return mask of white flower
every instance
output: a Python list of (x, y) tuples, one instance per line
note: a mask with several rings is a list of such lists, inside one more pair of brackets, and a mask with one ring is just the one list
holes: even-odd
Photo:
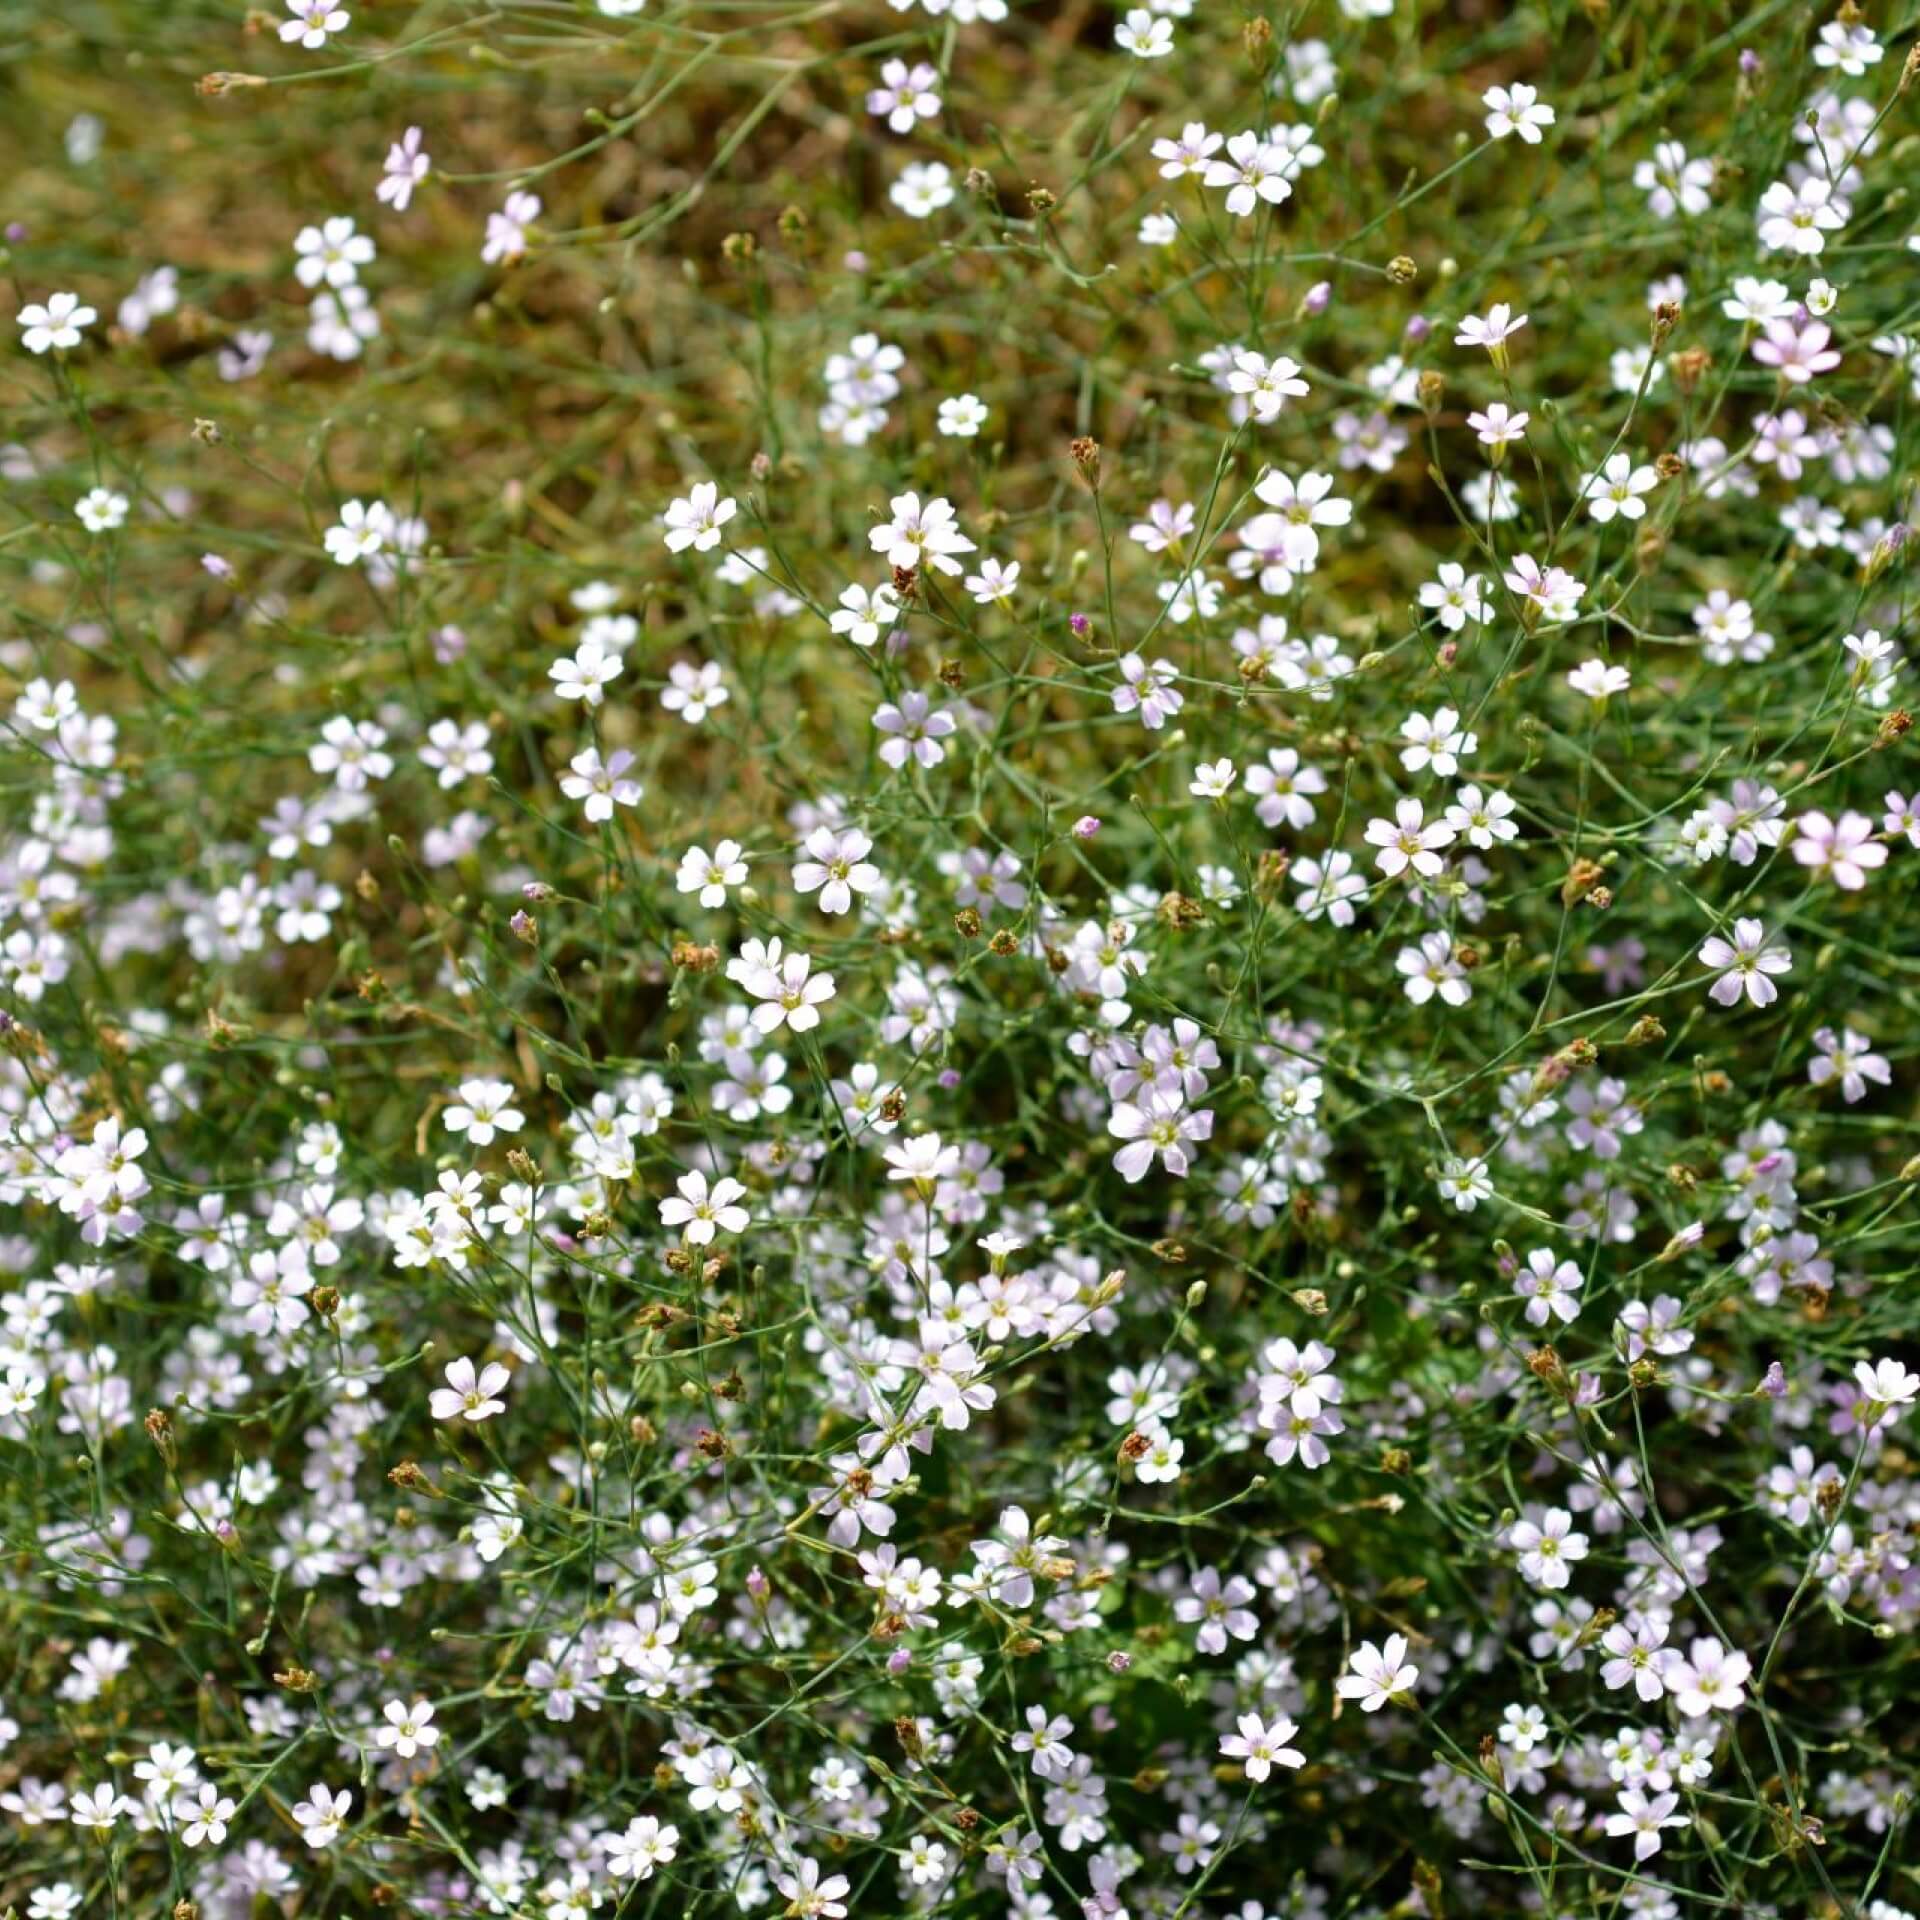
[(478, 1373), (471, 1358), (460, 1357), (443, 1370), (448, 1386), (431, 1391), (429, 1409), (433, 1419), (441, 1422), (459, 1419), (478, 1424), (505, 1410), (505, 1402), (497, 1397), (510, 1382), (509, 1369), (497, 1362), (490, 1362)]
[(1920, 1392), (1920, 1376), (1911, 1372), (1896, 1358), (1889, 1357), (1878, 1361), (1857, 1363), (1853, 1373), (1862, 1399), (1855, 1413), (1862, 1426), (1871, 1428), (1880, 1424), (1889, 1412), (1903, 1411), (1913, 1405)]
[(978, 397), (969, 392), (942, 399), (938, 407), (937, 429), (944, 436), (970, 438), (977, 435), (989, 416), (989, 410)]
[(1596, 702), (1608, 699), (1611, 695), (1625, 691), (1631, 683), (1630, 671), (1624, 667), (1611, 665), (1596, 658), (1587, 660), (1567, 675), (1568, 684), (1577, 692)]
[(22, 331), (22, 344), (30, 354), (42, 355), (51, 350), (66, 351), (81, 344), (84, 329), (98, 320), (97, 310), (82, 304), (77, 294), (63, 291), (52, 294), (45, 303), (30, 303), (20, 308), (16, 320)]
[(1248, 1778), (1256, 1782), (1266, 1782), (1274, 1766), (1297, 1769), (1304, 1765), (1304, 1754), (1287, 1744), (1298, 1734), (1296, 1723), (1282, 1713), (1267, 1723), (1258, 1714), (1249, 1712), (1238, 1716), (1236, 1733), (1222, 1736), (1219, 1750), (1226, 1757), (1240, 1760)]
[(1519, 1554), (1519, 1569), (1523, 1577), (1536, 1586), (1551, 1590), (1566, 1588), (1571, 1579), (1570, 1567), (1588, 1554), (1588, 1536), (1573, 1529), (1571, 1513), (1563, 1508), (1551, 1508), (1540, 1523), (1522, 1519), (1511, 1528), (1510, 1541)]
[(666, 545), (670, 551), (678, 552), (690, 547), (697, 551), (708, 551), (719, 543), (723, 526), (735, 516), (736, 502), (730, 497), (721, 499), (714, 482), (700, 482), (695, 485), (687, 496), (673, 500), (665, 511)]
[(310, 1786), (308, 1799), (293, 1804), (291, 1811), (294, 1821), (301, 1828), (306, 1845), (312, 1849), (325, 1849), (339, 1838), (351, 1810), (353, 1795), (347, 1790), (334, 1791), (320, 1782)]
[(371, 264), (377, 252), (372, 238), (358, 233), (353, 217), (340, 214), (301, 230), (295, 237), (295, 275), (303, 287), (339, 290), (356, 284), (360, 267)]
[(429, 1702), (417, 1699), (410, 1704), (394, 1698), (384, 1704), (383, 1714), (387, 1724), (378, 1729), (377, 1740), (379, 1745), (394, 1752), (399, 1759), (412, 1759), (420, 1750), (432, 1748), (439, 1740), (441, 1730), (433, 1724), (434, 1709)]
[(1637, 521), (1647, 512), (1643, 496), (1658, 484), (1658, 474), (1651, 465), (1634, 466), (1629, 455), (1623, 452), (1609, 456), (1600, 471), (1589, 476), (1583, 485), (1582, 494), (1592, 519), (1603, 524), (1617, 517)]
[(737, 842), (729, 839), (719, 842), (711, 856), (697, 846), (688, 849), (682, 857), (676, 876), (677, 889), (682, 893), (697, 893), (700, 906), (718, 909), (726, 904), (728, 889), (746, 885), (748, 869)]
[(94, 487), (76, 503), (76, 516), (89, 532), (97, 534), (114, 530), (124, 524), (129, 510), (129, 502), (126, 496), (103, 487)]
[(893, 204), (913, 218), (924, 219), (951, 204), (956, 196), (949, 168), (940, 162), (908, 164), (890, 190), (889, 197)]
[(1700, 962), (1719, 973), (1708, 995), (1718, 1006), (1734, 1007), (1743, 995), (1756, 1007), (1768, 1007), (1779, 997), (1771, 976), (1792, 970), (1791, 952), (1783, 945), (1770, 944), (1762, 922), (1754, 918), (1737, 918), (1732, 943), (1718, 935), (1710, 936), (1699, 951)]
[(807, 858), (794, 864), (793, 877), (795, 888), (801, 893), (818, 893), (821, 911), (836, 916), (850, 911), (855, 893), (866, 895), (881, 883), (880, 871), (864, 858), (873, 846), (870, 837), (856, 829), (837, 831), (824, 826), (815, 829), (803, 844)]
[(340, 507), (338, 522), (327, 530), (323, 538), (324, 549), (337, 564), (345, 566), (360, 563), (382, 553), (393, 541), (396, 531), (395, 517), (384, 502), (365, 503), (351, 498)]
[(334, 5), (331, 0), (286, 0), (287, 10), (292, 18), (280, 24), (278, 29), (281, 40), (288, 44), (296, 43), (307, 50), (317, 50), (325, 46), (330, 35), (344, 32), (351, 20), (346, 9)]
[(1665, 1686), (1676, 1699), (1680, 1712), (1689, 1718), (1701, 1718), (1710, 1712), (1734, 1713), (1746, 1702), (1743, 1687), (1751, 1673), (1751, 1664), (1746, 1654), (1729, 1650), (1717, 1639), (1704, 1638), (1693, 1640), (1688, 1655), (1669, 1664), (1662, 1673)]
[(1380, 1645), (1365, 1641), (1349, 1658), (1350, 1671), (1336, 1681), (1336, 1691), (1341, 1698), (1358, 1700), (1363, 1712), (1379, 1712), (1394, 1696), (1408, 1694), (1418, 1682), (1419, 1670), (1407, 1660), (1408, 1642), (1404, 1635), (1392, 1634)]
[(681, 1228), (684, 1241), (691, 1246), (709, 1245), (719, 1230), (738, 1235), (751, 1224), (748, 1209), (738, 1204), (748, 1191), (739, 1181), (722, 1176), (710, 1186), (705, 1175), (696, 1170), (679, 1177), (676, 1194), (658, 1203), (662, 1225)]
[(923, 506), (918, 495), (910, 492), (890, 500), (892, 519), (887, 525), (870, 529), (869, 539), (872, 550), (883, 556), (889, 566), (901, 571), (913, 571), (926, 564), (954, 578), (964, 573), (954, 554), (977, 551), (975, 543), (960, 532), (954, 509), (944, 497), (931, 498)]
[(1171, 21), (1144, 8), (1134, 8), (1129, 11), (1120, 27), (1115, 32), (1116, 45), (1142, 59), (1160, 58), (1171, 53), (1173, 46), (1173, 30)]
[(513, 1089), (506, 1081), (475, 1079), (463, 1082), (459, 1088), (457, 1103), (449, 1106), (442, 1117), (448, 1131), (465, 1134), (471, 1146), (485, 1146), (492, 1142), (497, 1132), (518, 1133), (524, 1125), (524, 1115), (512, 1105)]
[(900, 602), (891, 584), (881, 584), (870, 591), (856, 583), (845, 588), (839, 597), (838, 610), (829, 615), (829, 626), (833, 632), (844, 635), (854, 644), (863, 648), (873, 647), (900, 615)]
[(635, 756), (627, 749), (619, 749), (604, 763), (598, 750), (590, 747), (576, 754), (569, 763), (570, 771), (558, 781), (562, 792), (569, 798), (583, 801), (585, 817), (592, 824), (612, 820), (616, 805), (632, 807), (643, 797), (640, 783), (626, 776)]
[(1225, 758), (1213, 763), (1202, 763), (1196, 770), (1195, 776), (1189, 786), (1190, 793), (1199, 798), (1224, 799), (1235, 782), (1236, 770), (1231, 760)]
[(1498, 86), (1490, 88), (1483, 96), (1483, 103), (1489, 110), (1485, 123), (1490, 137), (1497, 140), (1516, 134), (1524, 143), (1537, 145), (1541, 142), (1543, 128), (1554, 123), (1556, 116), (1554, 108), (1540, 102), (1535, 87), (1516, 83), (1511, 89)]

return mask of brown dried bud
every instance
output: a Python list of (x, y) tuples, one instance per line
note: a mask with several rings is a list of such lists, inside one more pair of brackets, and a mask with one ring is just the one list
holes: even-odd
[(1605, 870), (1601, 864), (1588, 858), (1582, 857), (1575, 859), (1561, 888), (1562, 907), (1572, 908), (1603, 879)]
[(1011, 931), (1003, 928), (994, 933), (988, 943), (989, 951), (998, 957), (1005, 958), (1015, 956), (1019, 950), (1019, 943)]
[(892, 586), (896, 597), (903, 606), (911, 603), (917, 596), (918, 582), (917, 568), (894, 566), (892, 570)]
[(652, 1423), (644, 1415), (635, 1415), (628, 1422), (629, 1437), (637, 1445), (650, 1445), (657, 1437), (657, 1432)]
[(671, 963), (676, 969), (697, 973), (708, 973), (718, 970), (721, 956), (717, 946), (705, 946), (694, 943), (682, 937), (676, 937), (671, 953)]
[(979, 938), (983, 930), (983, 923), (977, 909), (970, 906), (957, 910), (953, 916), (954, 929), (962, 938), (970, 940)]
[(882, 1117), (891, 1123), (897, 1124), (904, 1117), (907, 1110), (907, 1100), (903, 1091), (897, 1087), (889, 1090), (881, 1101), (880, 1112)]
[(1249, 63), (1255, 73), (1264, 73), (1271, 63), (1273, 52), (1273, 30), (1270, 22), (1265, 16), (1255, 16), (1244, 23), (1242, 32), (1243, 48)]
[(1584, 904), (1594, 910), (1603, 911), (1610, 908), (1614, 900), (1614, 895), (1611, 888), (1603, 885), (1599, 885), (1592, 888), (1585, 897)]
[(745, 232), (736, 232), (725, 235), (721, 247), (722, 257), (731, 264), (738, 266), (750, 263), (755, 256), (756, 242), (752, 234)]
[(963, 664), (956, 659), (950, 657), (941, 659), (937, 671), (937, 676), (941, 683), (953, 691), (962, 691), (966, 684), (965, 670)]
[(284, 1671), (274, 1673), (272, 1677), (276, 1685), (290, 1692), (305, 1694), (313, 1692), (318, 1685), (317, 1676), (312, 1672), (295, 1665)]
[(321, 1321), (330, 1321), (337, 1315), (341, 1302), (341, 1296), (338, 1289), (330, 1285), (315, 1286), (307, 1298), (312, 1312)]
[(1397, 1477), (1405, 1477), (1411, 1474), (1414, 1465), (1410, 1452), (1403, 1448), (1391, 1447), (1383, 1452), (1380, 1463), (1382, 1471)]
[(1623, 1044), (1634, 1047), (1655, 1043), (1667, 1037), (1667, 1030), (1662, 1022), (1654, 1015), (1644, 1014), (1636, 1021), (1625, 1037)]
[(911, 1759), (917, 1760), (922, 1756), (924, 1749), (921, 1731), (916, 1721), (909, 1716), (900, 1716), (894, 1720), (894, 1734), (904, 1753)]
[(506, 1156), (509, 1169), (517, 1179), (530, 1185), (538, 1183), (539, 1175), (537, 1165), (523, 1148), (512, 1147)]
[(219, 98), (239, 89), (265, 86), (269, 84), (267, 77), (237, 72), (217, 71), (203, 76), (196, 84), (196, 90), (202, 97)]
[(1668, 363), (1678, 389), (1682, 394), (1691, 394), (1696, 390), (1712, 364), (1712, 355), (1706, 350), (1697, 346), (1678, 351), (1670, 356)]
[(1274, 849), (1261, 854), (1256, 870), (1256, 889), (1264, 893), (1272, 893), (1278, 890), (1291, 865), (1291, 856), (1286, 850)]
[(1182, 1243), (1170, 1237), (1164, 1237), (1153, 1242), (1150, 1247), (1156, 1257), (1166, 1264), (1184, 1264), (1188, 1258), (1187, 1251)]
[(1174, 929), (1183, 929), (1205, 924), (1205, 911), (1201, 905), (1181, 893), (1171, 891), (1162, 897), (1157, 910), (1157, 916), (1165, 926)]
[(147, 1435), (166, 1466), (170, 1469), (177, 1464), (177, 1447), (171, 1415), (165, 1409), (155, 1408), (146, 1415), (144, 1424)]
[(1677, 303), (1663, 300), (1654, 308), (1651, 323), (1651, 343), (1656, 349), (1663, 344), (1679, 321), (1681, 310)]
[(755, 452), (749, 464), (749, 473), (753, 481), (764, 485), (774, 472), (774, 464), (771, 457), (764, 450)]
[(1666, 1170), (1666, 1180), (1680, 1192), (1691, 1194), (1697, 1189), (1699, 1177), (1695, 1169), (1685, 1163), (1676, 1162), (1669, 1165)]
[(1403, 254), (1391, 258), (1385, 267), (1386, 274), (1392, 284), (1404, 287), (1412, 284), (1418, 277), (1418, 265), (1412, 258)]
[(1882, 750), (1911, 731), (1913, 723), (1912, 715), (1906, 709), (1895, 709), (1882, 720), (1876, 732), (1874, 750)]
[(708, 1427), (701, 1427), (695, 1434), (694, 1443), (698, 1451), (711, 1460), (718, 1461), (729, 1457), (732, 1451), (730, 1443), (724, 1433)]
[(1430, 420), (1437, 416), (1444, 403), (1446, 385), (1445, 376), (1435, 369), (1427, 369), (1420, 374), (1417, 381), (1417, 395), (1420, 406)]
[(1096, 492), (1100, 484), (1101, 450), (1097, 442), (1089, 437), (1077, 437), (1070, 443), (1070, 452), (1073, 463), (1081, 479)]
[(1470, 972), (1476, 970), (1483, 964), (1484, 956), (1478, 948), (1470, 944), (1463, 944), (1456, 951), (1455, 956), (1463, 970)]
[(1564, 1398), (1571, 1394), (1571, 1384), (1559, 1355), (1551, 1345), (1544, 1345), (1529, 1352), (1526, 1359), (1529, 1370), (1552, 1391)]
[(1686, 472), (1686, 464), (1680, 457), (1671, 452), (1662, 452), (1656, 459), (1654, 463), (1656, 471), (1663, 481), (1671, 482), (1681, 477)]
[(1140, 1430), (1136, 1429), (1129, 1432), (1123, 1440), (1118, 1450), (1118, 1460), (1125, 1464), (1134, 1464), (1144, 1458), (1150, 1450), (1152, 1443), (1148, 1435)]
[(1042, 185), (1034, 184), (1029, 187), (1026, 196), (1027, 204), (1037, 219), (1044, 219), (1056, 208), (1058, 201), (1052, 190)]

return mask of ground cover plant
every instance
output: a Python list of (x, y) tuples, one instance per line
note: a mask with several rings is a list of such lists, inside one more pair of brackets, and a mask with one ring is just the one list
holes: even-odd
[(169, 0), (0, 9), (0, 1549), (0, 1905), (31, 1920), (360, 1916), (1457, 1916), (1904, 1918), (1918, 1910), (1920, 1406), (1920, 763), (1910, 731), (1920, 344), (1920, 9), (1642, 0), (1309, 0), (1262, 10), (961, 0)]

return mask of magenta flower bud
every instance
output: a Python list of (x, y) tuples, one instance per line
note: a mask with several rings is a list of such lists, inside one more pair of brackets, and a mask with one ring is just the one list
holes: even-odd
[(523, 898), (533, 904), (543, 904), (550, 903), (558, 897), (554, 889), (546, 883), (534, 881), (525, 883), (521, 889)]
[(223, 1517), (215, 1522), (213, 1529), (213, 1535), (223, 1548), (232, 1549), (238, 1546), (240, 1539), (239, 1532), (231, 1520)]
[(1097, 816), (1087, 815), (1076, 820), (1071, 830), (1074, 836), (1082, 841), (1090, 840), (1099, 832), (1102, 823)]
[(764, 1604), (771, 1592), (770, 1582), (763, 1569), (756, 1564), (746, 1574), (746, 1587), (751, 1598), (757, 1603)]
[(1092, 621), (1085, 613), (1075, 612), (1069, 616), (1069, 629), (1077, 639), (1085, 640), (1092, 634)]
[(446, 665), (456, 662), (466, 654), (468, 642), (463, 630), (453, 625), (446, 625), (436, 630), (433, 636), (432, 645), (435, 659), (439, 664)]
[(1759, 1391), (1766, 1397), (1777, 1399), (1785, 1398), (1790, 1390), (1781, 1362), (1770, 1363), (1761, 1381)]
[(1759, 73), (1763, 67), (1760, 58), (1752, 49), (1743, 48), (1739, 53), (1738, 60), (1740, 71), (1750, 77)]
[(1133, 1664), (1132, 1655), (1122, 1650), (1116, 1650), (1108, 1654), (1106, 1662), (1109, 1671), (1115, 1674), (1126, 1673)]
[(1404, 338), (1408, 343), (1416, 345), (1426, 341), (1432, 329), (1430, 320), (1423, 314), (1415, 314), (1409, 318), (1404, 329)]
[(888, 1673), (896, 1677), (906, 1674), (912, 1667), (912, 1658), (910, 1650), (905, 1647), (897, 1647), (890, 1652), (886, 1665)]
[(1103, 1703), (1095, 1706), (1090, 1716), (1091, 1724), (1095, 1732), (1104, 1733), (1112, 1731), (1118, 1724), (1116, 1718), (1109, 1707)]
[(1313, 285), (1308, 291), (1302, 304), (1305, 312), (1310, 315), (1316, 316), (1325, 312), (1331, 304), (1332, 293), (1331, 282), (1321, 281)]
[(538, 938), (537, 921), (523, 909), (518, 909), (510, 918), (509, 925), (512, 932), (520, 939), (530, 944)]
[(867, 271), (870, 260), (864, 251), (853, 249), (844, 254), (843, 263), (845, 270), (851, 273), (860, 274)]
[(25, 223), (16, 220), (8, 223), (4, 230), (4, 237), (10, 244), (21, 244), (29, 237), (29, 229)]

